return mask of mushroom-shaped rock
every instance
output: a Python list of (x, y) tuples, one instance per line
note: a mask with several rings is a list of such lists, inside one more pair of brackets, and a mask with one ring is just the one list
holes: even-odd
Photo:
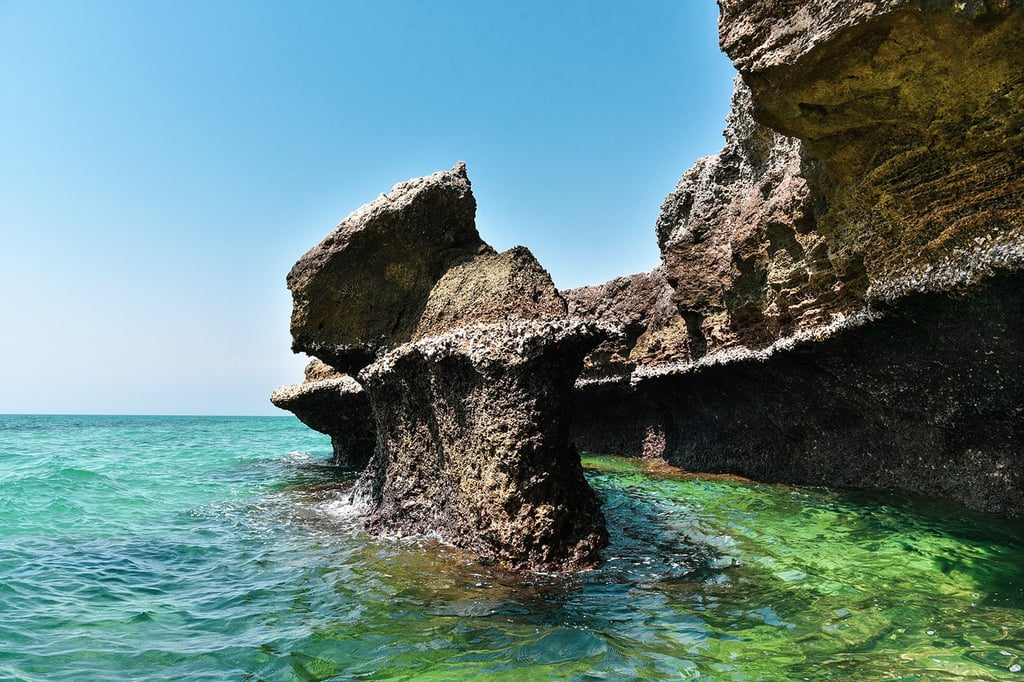
[(491, 250), (480, 238), (475, 226), (476, 204), (463, 162), (449, 171), (407, 181), (350, 214), (318, 245), (310, 250), (294, 265), (286, 280), (294, 298), (291, 325), (293, 351), (308, 353), (343, 371), (356, 372), (381, 352), (411, 340), (434, 284), (454, 265)]
[(449, 542), (514, 568), (561, 570), (590, 566), (608, 538), (598, 499), (584, 478), (580, 459), (569, 438), (573, 384), (588, 353), (612, 332), (600, 324), (568, 321), (521, 321), (474, 325), (405, 345), (383, 356), (359, 375), (371, 399), (378, 436), (376, 451), (355, 490), (370, 503), (370, 529), (402, 534), (432, 532)]
[[(337, 465), (361, 468), (366, 465), (373, 450), (375, 437), (369, 401), (361, 386), (351, 376), (337, 375), (297, 384), (281, 386), (272, 393), (270, 400), (275, 406), (292, 412), (298, 419), (311, 428), (330, 436), (333, 450), (333, 460)], [(307, 377), (311, 373), (307, 366)]]

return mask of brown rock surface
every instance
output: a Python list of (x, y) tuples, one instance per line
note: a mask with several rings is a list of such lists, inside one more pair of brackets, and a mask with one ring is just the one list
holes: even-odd
[(589, 566), (607, 539), (598, 501), (583, 477), (578, 454), (568, 439), (573, 383), (588, 352), (611, 333), (592, 323), (566, 322), (567, 306), (548, 274), (524, 246), (498, 254), (480, 240), (474, 225), (475, 204), (463, 164), (450, 171), (399, 184), (390, 192), (356, 211), (294, 266), (287, 280), (295, 301), (292, 319), (293, 347), (321, 358), (307, 369), (307, 383), (278, 389), (272, 399), (314, 428), (331, 434), (336, 450), (357, 446), (360, 464), (365, 462), (365, 440), (351, 441), (347, 423), (358, 386), (350, 377), (334, 377), (332, 371), (364, 369), (358, 376), (364, 382), (375, 426), (359, 432), (377, 434), (373, 454), (357, 489), (370, 502), (369, 528), (400, 533), (436, 533), (450, 542), (514, 567), (559, 570)]
[(315, 361), (307, 366), (307, 381), (303, 383), (281, 386), (272, 393), (270, 400), (275, 406), (291, 412), (306, 425), (331, 437), (334, 463), (341, 466), (360, 468), (366, 465), (373, 451), (375, 436), (368, 397), (359, 384), (349, 376), (337, 374), (328, 367)]
[(688, 470), (737, 474), (763, 481), (905, 490), (940, 498), (960, 500), (977, 509), (1024, 516), (1024, 298), (1024, 274), (996, 277), (961, 297), (939, 292), (912, 295), (882, 315), (791, 338), (760, 351), (738, 350), (723, 357), (637, 378), (629, 387), (599, 383), (582, 387), (577, 394), (573, 438), (584, 451), (658, 457)]
[(297, 262), (286, 278), (294, 299), (291, 326), (293, 351), (307, 353), (342, 371), (355, 372), (382, 352), (412, 339), (433, 286), (454, 265), (469, 260), (478, 253), (490, 251), (478, 235), (475, 225), (475, 202), (463, 162), (449, 171), (399, 183), (388, 193), (359, 208), (342, 221), (335, 230)]
[(305, 382), (312, 382), (327, 379), (337, 378), (345, 375), (339, 372), (332, 367), (326, 364), (317, 358), (313, 358), (304, 369)]
[(675, 191), (665, 199), (656, 228), (667, 278), (674, 289), (673, 299), (690, 328), (695, 357), (735, 345), (763, 346), (789, 333), (828, 322), (833, 314), (849, 311), (862, 301), (863, 287), (853, 289), (834, 273), (825, 239), (816, 229), (815, 196), (804, 174), (816, 166), (804, 155), (803, 144), (755, 122), (749, 89), (738, 78), (725, 134), (726, 146), (718, 155), (702, 159), (682, 177)]
[(597, 321), (620, 330), (621, 334), (614, 338), (603, 342), (586, 358), (583, 375), (584, 380), (624, 379), (639, 364), (655, 364), (690, 360), (692, 356), (686, 324), (672, 300), (672, 290), (661, 267), (652, 271), (614, 279), (602, 285), (586, 286), (562, 292), (568, 304), (568, 317)]
[(948, 280), (929, 288), (933, 270), (959, 268), (961, 284), (970, 283), (1006, 265), (1007, 249), (1024, 240), (1024, 8), (1022, 0), (922, 1), (908, 0), (852, 4), (830, 0), (796, 3), (723, 1), (720, 39), (753, 93), (754, 116), (763, 124), (803, 140), (807, 154), (817, 160), (821, 174), (809, 177), (822, 197), (817, 228), (828, 244), (829, 258), (838, 274), (860, 272), (869, 296), (892, 298), (906, 291), (949, 288)]
[(550, 275), (537, 261), (527, 248), (519, 246), (499, 254), (485, 253), (455, 265), (440, 278), (431, 290), (413, 336), (413, 340), (444, 333), (453, 329), (475, 323), (493, 323), (514, 319), (540, 319), (563, 318), (566, 314), (566, 304), (554, 285)]
[(723, 151), (688, 170), (665, 204), (656, 229), (673, 300), (688, 325), (691, 361), (637, 363), (628, 383), (582, 383), (573, 434), (583, 449), (655, 456), (695, 470), (730, 471), (768, 480), (907, 489), (962, 500), (978, 508), (1021, 514), (1020, 486), (1024, 478), (1023, 330), (1020, 281), (1024, 258), (1024, 8), (1022, 0), (896, 0), (851, 3), (838, 0), (721, 0), (720, 41), (740, 71)]
[(356, 490), (370, 505), (370, 529), (403, 534), (433, 532), (455, 545), (515, 568), (562, 570), (590, 566), (607, 539), (599, 501), (584, 479), (578, 453), (569, 440), (572, 387), (585, 355), (610, 332), (596, 324), (562, 321), (554, 322), (520, 321), (467, 327), (399, 347), (365, 369), (360, 376), (372, 399), (378, 437), (376, 450)]

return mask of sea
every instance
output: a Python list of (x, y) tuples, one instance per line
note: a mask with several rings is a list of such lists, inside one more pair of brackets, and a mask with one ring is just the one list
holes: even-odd
[(612, 540), (596, 570), (564, 575), (506, 572), (429, 538), (373, 537), (360, 528), (361, 511), (347, 495), (357, 473), (329, 465), (330, 441), (289, 417), (0, 416), (0, 680), (609, 680), (1024, 680), (1024, 523), (914, 496), (753, 483), (735, 478), (692, 475), (610, 455), (584, 457), (587, 477), (603, 501)]

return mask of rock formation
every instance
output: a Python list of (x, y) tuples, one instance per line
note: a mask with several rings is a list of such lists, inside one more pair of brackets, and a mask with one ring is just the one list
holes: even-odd
[(373, 399), (378, 434), (377, 450), (359, 486), (359, 494), (371, 503), (370, 528), (403, 534), (433, 532), (450, 542), (512, 567), (546, 570), (572, 569), (592, 565), (607, 539), (599, 502), (584, 479), (579, 454), (569, 441), (572, 389), (585, 355), (609, 334), (595, 323), (519, 321), (474, 325), (401, 346), (362, 371), (359, 376)]
[(614, 338), (604, 342), (586, 359), (583, 381), (589, 382), (627, 379), (638, 363), (655, 364), (687, 361), (694, 356), (685, 321), (672, 300), (673, 289), (669, 286), (661, 267), (649, 272), (614, 279), (602, 285), (587, 286), (562, 292), (567, 302), (569, 317), (598, 321), (618, 329), (620, 333)]
[(286, 278), (293, 296), (292, 351), (307, 353), (344, 372), (355, 373), (383, 352), (412, 339), (433, 286), (451, 267), (491, 250), (480, 238), (475, 226), (476, 205), (463, 163), (451, 170), (397, 184), (390, 192), (361, 207), (346, 218), (324, 240), (300, 258)]
[[(607, 538), (599, 503), (583, 477), (578, 454), (569, 439), (573, 385), (587, 353), (614, 334), (598, 324), (567, 321), (567, 306), (548, 274), (524, 246), (497, 253), (480, 239), (474, 224), (475, 204), (464, 163), (449, 171), (406, 182), (351, 214), (325, 239), (301, 258), (287, 278), (295, 302), (292, 319), (293, 348), (314, 355), (336, 370), (358, 374), (374, 421), (375, 447), (355, 491), (368, 505), (368, 528), (393, 533), (434, 533), (451, 543), (510, 566), (546, 570), (576, 569), (592, 564)], [(356, 381), (346, 376), (280, 388), (271, 399), (316, 429), (329, 433), (338, 400), (362, 393)]]
[(956, 2), (899, 0), (853, 4), (836, 0), (722, 0), (720, 42), (740, 71), (722, 153), (697, 162), (665, 201), (656, 228), (672, 299), (687, 325), (690, 359), (672, 363), (630, 348), (634, 368), (626, 382), (581, 382), (574, 436), (583, 449), (659, 456), (693, 470), (728, 471), (769, 480), (908, 489), (963, 500), (978, 508), (1024, 514), (1022, 444), (1024, 324), (1020, 302), (1024, 244), (1024, 4), (1018, 0)]
[[(474, 225), (475, 204), (464, 166), (402, 184), (352, 214), (295, 265), (287, 280), (294, 296), (293, 347), (363, 382), (377, 432), (374, 451), (355, 490), (369, 502), (368, 527), (395, 533), (428, 532), (510, 566), (551, 570), (589, 565), (607, 538), (597, 500), (583, 478), (573, 442), (590, 451), (656, 457), (691, 470), (739, 473), (762, 480), (912, 490), (1007, 514), (1024, 514), (1024, 99), (1024, 0), (721, 0), (720, 41), (739, 71), (723, 151), (696, 163), (667, 197), (655, 227), (663, 263), (653, 271), (560, 293), (527, 249), (497, 253), (481, 240)], [(281, 395), (316, 428), (327, 428), (314, 407), (337, 399), (339, 378), (308, 382)], [(324, 380), (334, 387), (299, 405)]]
[(302, 383), (282, 386), (274, 390), (269, 399), (276, 407), (293, 412), (306, 426), (330, 436), (333, 450), (333, 461), (336, 465), (363, 469), (369, 459), (376, 441), (369, 400), (359, 383), (349, 376), (342, 374), (314, 358), (305, 369), (306, 380)]

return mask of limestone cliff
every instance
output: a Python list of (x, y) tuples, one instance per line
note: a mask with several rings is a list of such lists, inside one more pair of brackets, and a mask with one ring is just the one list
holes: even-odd
[(374, 446), (355, 492), (368, 502), (367, 527), (394, 533), (429, 532), (510, 566), (554, 570), (591, 565), (607, 537), (597, 499), (584, 480), (575, 448), (659, 458), (690, 470), (738, 473), (763, 480), (910, 490), (1009, 514), (1024, 514), (1024, 12), (1024, 0), (721, 0), (720, 42), (739, 70), (722, 152), (696, 162), (665, 200), (655, 228), (663, 264), (652, 271), (560, 293), (529, 251), (521, 246), (498, 255), (476, 232), (475, 204), (465, 166), (403, 183), (356, 211), (297, 262), (287, 279), (293, 295), (292, 346), (357, 379), (322, 377), (283, 390), (274, 400), (334, 437), (323, 408), (359, 387), (369, 400), (361, 413), (373, 422)]
[(697, 162), (665, 201), (656, 229), (672, 300), (686, 324), (689, 359), (668, 363), (658, 355), (628, 350), (634, 364), (628, 383), (581, 383), (575, 435), (583, 448), (659, 456), (689, 469), (739, 472), (762, 479), (908, 489), (964, 500), (975, 507), (1024, 513), (1020, 486), (1024, 479), (1024, 412), (1020, 273), (1024, 266), (1024, 3), (1014, 0), (951, 2), (900, 1), (853, 3), (834, 0), (721, 0), (720, 40), (739, 71), (723, 152)]

